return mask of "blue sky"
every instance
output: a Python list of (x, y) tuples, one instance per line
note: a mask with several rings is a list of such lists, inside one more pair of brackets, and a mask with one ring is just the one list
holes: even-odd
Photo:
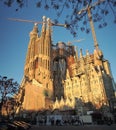
[[(34, 6), (36, 5), (29, 5), (16, 12), (14, 6), (13, 8), (9, 8), (4, 5), (0, 2), (0, 75), (3, 76), (7, 76), (8, 78), (12, 78), (19, 83), (21, 82), (23, 76), (25, 59), (27, 51), (27, 49), (29, 41), (29, 34), (32, 29), (33, 29), (33, 25), (32, 23), (18, 22), (8, 20), (8, 18), (17, 18), (31, 20), (41, 21), (44, 15), (52, 19), (55, 19), (55, 12), (52, 10), (47, 11), (47, 12), (43, 9), (39, 9)], [(99, 44), (99, 48), (103, 51), (104, 57), (105, 59), (109, 60), (111, 67), (112, 72), (115, 82), (116, 80), (116, 57), (115, 59), (116, 53), (116, 49), (115, 51), (116, 43), (116, 24), (113, 24), (113, 17), (111, 13), (106, 19), (107, 21), (108, 19), (108, 26), (102, 29), (98, 29), (97, 25), (95, 25), (95, 29), (98, 43)], [(60, 27), (53, 27), (53, 37), (52, 35), (53, 42), (55, 45), (58, 41), (69, 42), (67, 41), (72, 41), (80, 39), (84, 39), (86, 40), (76, 43), (71, 43), (78, 47), (78, 49), (83, 48), (83, 54), (85, 54), (87, 49), (91, 53), (93, 53), (94, 46), (93, 42), (92, 35), (91, 33), (87, 34), (80, 31), (78, 31), (78, 37), (74, 38), (67, 29)], [(62, 23), (64, 23), (62, 16), (59, 20)], [(40, 32), (41, 30), (41, 25), (38, 26), (39, 30)]]

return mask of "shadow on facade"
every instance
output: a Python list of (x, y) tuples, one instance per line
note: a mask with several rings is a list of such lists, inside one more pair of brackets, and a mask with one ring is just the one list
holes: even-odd
[[(98, 109), (97, 110), (91, 102), (86, 103), (82, 102), (81, 103), (81, 104), (77, 106), (74, 107), (76, 108), (73, 108), (65, 104), (66, 105), (62, 106), (58, 109), (43, 109), (36, 111), (38, 110), (25, 110), (25, 109), (17, 111), (18, 110), (13, 110), (13, 107), (9, 106), (2, 108), (2, 112), (3, 114), (1, 117), (1, 119), (6, 119), (11, 121), (13, 120), (18, 121), (22, 121), (26, 122), (30, 124), (48, 125), (55, 124), (53, 125), (58, 125), (56, 122), (60, 120), (62, 120), (62, 124), (63, 122), (64, 124), (68, 122), (70, 124), (75, 121), (79, 120), (83, 121), (86, 118), (87, 121), (86, 122), (84, 121), (85, 125), (86, 123), (89, 124), (106, 124), (110, 122), (111, 123), (116, 123), (116, 117), (114, 113), (116, 112), (116, 110), (115, 110), (111, 113), (109, 110), (109, 106), (103, 105)], [(52, 122), (54, 119), (54, 123)], [(16, 108), (15, 106), (14, 108)]]

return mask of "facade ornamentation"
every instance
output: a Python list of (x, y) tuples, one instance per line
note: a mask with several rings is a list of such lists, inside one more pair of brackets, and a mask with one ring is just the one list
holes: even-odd
[(49, 18), (43, 17), (43, 22), (42, 29), (40, 34), (38, 34), (38, 28), (36, 24), (30, 34), (30, 39), (27, 51), (24, 70), (24, 76), (23, 81), (21, 85), (21, 90), (18, 96), (21, 103), (19, 110), (38, 111), (44, 109), (48, 109), (52, 110), (57, 109), (65, 110), (70, 109), (78, 109), (78, 105), (80, 108), (80, 104), (85, 104), (90, 103), (97, 109), (101, 108), (102, 106), (109, 105), (109, 99), (115, 98), (114, 93), (113, 78), (111, 73), (109, 61), (104, 59), (102, 51), (100, 50), (98, 46), (95, 48), (93, 54), (90, 54), (88, 50), (84, 56), (81, 48), (80, 51), (80, 56), (78, 50), (72, 45), (68, 45), (63, 42), (59, 42), (54, 45), (52, 40), (52, 36), (51, 21)]

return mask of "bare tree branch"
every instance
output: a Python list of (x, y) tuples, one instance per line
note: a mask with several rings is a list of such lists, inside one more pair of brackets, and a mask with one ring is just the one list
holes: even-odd
[[(77, 36), (76, 35), (79, 29), (84, 32), (89, 33), (90, 31), (88, 24), (87, 24), (89, 20), (88, 20), (87, 16), (87, 12), (85, 12), (80, 15), (77, 14), (80, 10), (87, 7), (87, 6), (91, 6), (93, 3), (98, 2), (100, 3), (98, 5), (93, 7), (92, 10), (92, 17), (94, 22), (98, 22), (99, 23), (98, 27), (101, 28), (105, 27), (107, 26), (107, 22), (106, 19), (105, 19), (108, 14), (112, 13), (114, 17), (114, 19), (112, 22), (116, 23), (116, 0), (38, 0), (35, 4), (37, 8), (41, 8), (44, 7), (44, 9), (48, 11), (49, 9), (53, 9), (56, 13), (57, 17), (55, 18), (54, 19), (55, 23), (58, 23), (60, 19), (61, 16), (63, 15), (65, 23), (65, 24), (69, 25), (67, 27), (70, 31), (73, 36)], [(3, 2), (6, 6), (11, 7), (13, 7), (14, 3), (15, 3), (16, 6), (17, 4), (16, 11), (21, 11), (19, 10), (25, 6), (28, 7), (27, 5), (29, 4), (29, 0), (0, 0), (0, 2)], [(84, 24), (80, 24), (81, 21)], [(33, 4), (32, 6), (34, 6)]]

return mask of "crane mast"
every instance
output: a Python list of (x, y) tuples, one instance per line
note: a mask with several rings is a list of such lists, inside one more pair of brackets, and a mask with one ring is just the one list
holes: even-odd
[(91, 13), (91, 9), (92, 8), (88, 7), (87, 12), (88, 12), (88, 16), (90, 24), (91, 29), (94, 42), (94, 47), (97, 48), (98, 46), (98, 44), (95, 31), (93, 22)]
[(98, 1), (94, 3), (91, 5), (88, 4), (86, 8), (82, 9), (78, 12), (79, 15), (85, 11), (87, 11), (90, 24), (91, 29), (94, 42), (94, 46), (97, 50), (98, 47), (98, 44), (95, 31), (93, 22), (92, 18), (91, 9), (92, 8), (97, 5), (100, 4), (100, 3), (106, 1), (104, 0), (98, 0)]

